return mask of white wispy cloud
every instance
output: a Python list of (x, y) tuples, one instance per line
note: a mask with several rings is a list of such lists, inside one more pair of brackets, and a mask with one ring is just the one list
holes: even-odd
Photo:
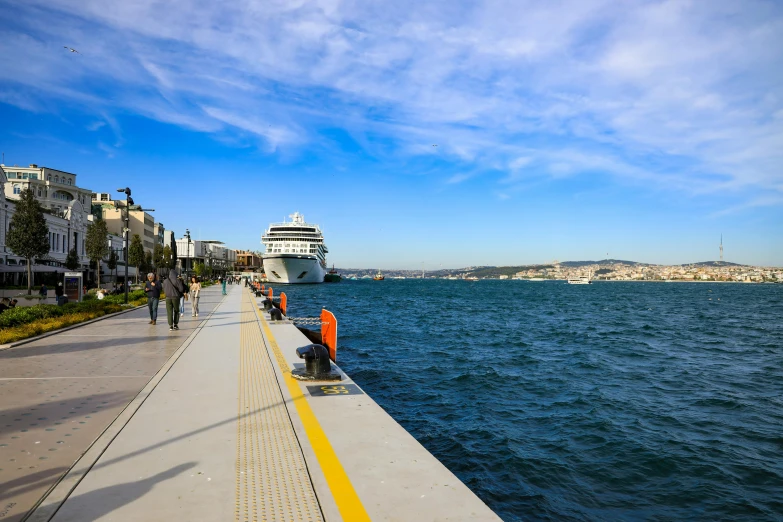
[[(251, 133), (267, 151), (317, 142), (319, 128), (342, 127), (369, 149), (377, 135), (394, 143), (394, 153), (414, 156), (437, 155), (463, 166), (463, 172), (492, 171), (505, 189), (539, 176), (557, 177), (608, 174), (625, 181), (697, 193), (731, 190), (751, 200), (763, 191), (783, 192), (783, 50), (783, 6), (762, 0), (703, 2), (666, 0), (619, 4), (605, 0), (434, 2), (310, 1), (240, 1), (227, 4), (184, 1), (28, 0), (24, 6), (0, 3), (1, 12), (13, 13), (14, 26), (2, 28), (0, 100), (30, 110), (41, 110), (52, 97), (104, 114), (124, 110), (207, 133)], [(451, 184), (468, 181), (463, 173), (443, 180)], [(72, 45), (83, 54), (64, 53), (61, 45)], [(383, 147), (372, 153), (393, 154)]]

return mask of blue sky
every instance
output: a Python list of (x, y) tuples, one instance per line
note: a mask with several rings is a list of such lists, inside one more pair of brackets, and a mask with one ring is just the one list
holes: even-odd
[(496, 1), (240, 1), (228, 3), (198, 1), (27, 0), (23, 3), (0, 0), (0, 145), (7, 165), (34, 163), (77, 173), (80, 186), (103, 192), (130, 185), (136, 201), (155, 210), (155, 217), (180, 235), (187, 226), (196, 237), (221, 239), (234, 248), (260, 249), (260, 236), (267, 224), (297, 211), (323, 227), (330, 251), (329, 262), (342, 267), (427, 268), (520, 264), (610, 257), (657, 263), (681, 263), (717, 259), (721, 232), (728, 261), (783, 266), (783, 4), (775, 1)]

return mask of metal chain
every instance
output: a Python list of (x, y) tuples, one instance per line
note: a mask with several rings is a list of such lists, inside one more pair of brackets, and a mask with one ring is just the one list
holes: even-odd
[(296, 323), (317, 325), (315, 324), (330, 324), (327, 322), (323, 322), (317, 317), (286, 317), (291, 321)]

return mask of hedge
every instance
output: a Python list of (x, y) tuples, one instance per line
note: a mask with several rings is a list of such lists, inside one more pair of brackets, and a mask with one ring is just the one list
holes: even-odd
[[(124, 305), (124, 295), (108, 296), (102, 300), (88, 299), (82, 302), (67, 303), (61, 306), (49, 304), (42, 304), (26, 307), (17, 307), (6, 310), (0, 314), (0, 344), (8, 343), (27, 338), (123, 310), (128, 308)], [(136, 306), (146, 303), (146, 297), (143, 292), (136, 291), (129, 295), (129, 305)]]

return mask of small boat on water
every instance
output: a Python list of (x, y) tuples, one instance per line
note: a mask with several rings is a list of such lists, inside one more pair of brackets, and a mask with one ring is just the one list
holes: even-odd
[(588, 284), (592, 284), (591, 274), (589, 274), (585, 276), (574, 277), (570, 278), (567, 280), (567, 284), (582, 284), (580, 285)]
[(340, 282), (342, 278), (340, 274), (335, 270), (334, 265), (333, 265), (332, 269), (324, 275), (324, 282), (330, 283), (339, 282)]
[(373, 278), (374, 281), (381, 281), (385, 279), (385, 276), (383, 276), (380, 269), (379, 268), (378, 272)]

